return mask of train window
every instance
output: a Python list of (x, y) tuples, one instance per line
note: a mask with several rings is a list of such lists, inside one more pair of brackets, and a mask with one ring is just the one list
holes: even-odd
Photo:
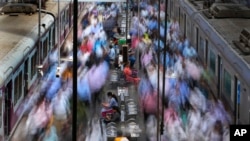
[(42, 41), (41, 41), (37, 44), (39, 44), (38, 49), (38, 56), (37, 60), (38, 62), (36, 63), (41, 64), (42, 58), (43, 60), (42, 51)]
[(181, 23), (181, 14), (180, 7), (178, 7), (178, 22)]
[(51, 29), (51, 40), (50, 38), (51, 44), (52, 49), (55, 45), (55, 41), (56, 37), (55, 34), (56, 36), (55, 31), (56, 33), (54, 25)]
[(185, 34), (185, 15), (182, 11), (181, 9), (180, 13), (181, 11), (181, 15), (180, 22), (181, 20), (180, 24), (182, 28), (182, 33)]
[(216, 57), (212, 50), (210, 50), (209, 55), (209, 68), (213, 75), (214, 73), (215, 75), (216, 68), (215, 70), (216, 66)]
[(224, 69), (223, 82), (223, 90), (224, 94), (230, 98), (232, 101), (233, 99), (231, 98), (235, 98), (231, 95), (231, 76), (229, 72)]
[(43, 59), (46, 58), (48, 51), (48, 38), (46, 38), (43, 43)]
[(35, 75), (37, 71), (36, 70), (36, 66), (38, 62), (37, 61), (37, 52), (34, 52), (36, 53), (32, 56), (31, 61), (31, 78), (30, 76), (31, 80)]
[(18, 75), (16, 77), (14, 81), (14, 104), (18, 104), (17, 103), (21, 97), (23, 92), (22, 85), (23, 87), (23, 80), (22, 82), (23, 78), (23, 71), (20, 71)]
[[(61, 22), (60, 20), (61, 24), (61, 25), (65, 25), (64, 22), (65, 22), (64, 13), (64, 11), (61, 15), (61, 20), (60, 18)], [(61, 26), (61, 32), (62, 30), (61, 35), (63, 35), (64, 31), (64, 26)]]
[(66, 24), (68, 24), (70, 19), (69, 18), (69, 9), (68, 7), (66, 11), (65, 18)]
[(195, 29), (195, 48), (198, 49), (198, 45), (199, 41), (198, 43), (199, 39), (199, 28), (197, 26)]
[(209, 40), (205, 39), (205, 53), (204, 51), (205, 55), (205, 62), (207, 65), (208, 57), (208, 41)]
[(15, 78), (14, 83), (14, 104), (16, 104), (18, 99), (17, 96), (18, 98), (19, 92), (18, 86), (19, 84), (19, 76), (18, 78), (19, 75)]
[(170, 16), (173, 17), (174, 17), (173, 12), (173, 8), (174, 10), (173, 5), (173, 0), (170, 0)]
[(204, 54), (205, 50), (205, 40), (200, 36), (199, 44), (198, 51), (199, 54), (203, 62), (205, 61), (205, 52)]
[(60, 23), (58, 26), (58, 20), (55, 25), (57, 28), (54, 29), (57, 30), (53, 33), (55, 33), (55, 43), (58, 44), (60, 36), (59, 37), (60, 29), (59, 31), (60, 25)]
[(179, 11), (178, 6), (176, 6), (175, 9), (175, 17), (177, 17), (177, 21), (179, 19), (178, 14), (179, 16), (178, 11), (179, 13), (178, 9)]
[(48, 48), (50, 51), (53, 46), (53, 39), (54, 41), (53, 32), (54, 29), (52, 25), (50, 32), (49, 30), (49, 42), (48, 46), (49, 44)]
[(190, 21), (187, 16), (185, 16), (186, 18), (186, 24), (185, 31), (186, 29), (185, 33), (186, 37), (191, 37), (189, 36), (190, 34), (190, 28), (191, 30), (190, 25)]

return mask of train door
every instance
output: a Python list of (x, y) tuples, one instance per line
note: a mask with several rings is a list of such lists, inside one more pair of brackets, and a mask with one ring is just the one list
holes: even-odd
[(238, 117), (239, 117), (238, 124), (250, 124), (250, 97), (249, 92), (246, 91), (250, 89), (243, 88), (245, 87), (249, 88), (249, 86), (246, 86), (242, 84), (244, 83), (238, 80), (240, 79), (237, 79), (237, 90), (238, 88), (237, 93), (238, 97), (240, 100), (238, 102), (238, 112), (239, 110)]
[(208, 41), (209, 40), (205, 39), (205, 64), (209, 63), (208, 62)]
[(29, 62), (28, 64), (29, 60), (30, 59), (26, 59), (24, 66), (24, 84), (25, 82), (24, 89), (24, 98), (28, 93), (28, 85), (29, 79), (28, 81), (29, 77), (28, 66)]
[(181, 23), (181, 14), (180, 7), (178, 7), (178, 22)]
[(220, 99), (221, 97), (221, 81), (222, 67), (222, 61), (220, 56), (218, 54), (218, 59), (217, 63), (218, 61), (217, 68), (217, 95)]
[(5, 108), (4, 113), (4, 132), (5, 136), (8, 136), (10, 134), (11, 128), (11, 122), (12, 110), (13, 112), (12, 107), (13, 109), (12, 104), (12, 79), (6, 86), (5, 90), (4, 94), (5, 92), (4, 101), (5, 103), (4, 110)]
[(235, 123), (238, 124), (239, 124), (239, 120), (240, 114), (239, 110), (240, 108), (240, 103), (241, 89), (240, 91), (241, 86), (240, 82), (236, 76), (234, 78), (234, 87), (235, 99), (235, 103), (234, 101), (235, 105), (234, 103), (235, 113)]
[(199, 38), (199, 31), (198, 27), (195, 27), (195, 48), (198, 53)]

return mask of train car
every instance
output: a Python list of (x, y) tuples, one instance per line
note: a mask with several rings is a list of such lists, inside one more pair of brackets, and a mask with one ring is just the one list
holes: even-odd
[[(34, 13), (28, 14), (20, 10), (20, 5), (22, 6), (26, 4), (16, 4), (11, 7), (13, 11), (9, 11), (5, 13), (2, 11), (0, 17), (0, 46), (1, 50), (0, 57), (0, 109), (0, 140), (7, 140), (14, 130), (18, 122), (22, 116), (22, 112), (20, 107), (25, 97), (28, 95), (29, 91), (34, 85), (39, 76), (38, 70), (42, 71), (46, 71), (46, 67), (48, 62), (47, 55), (51, 52), (52, 48), (57, 48), (62, 46), (73, 25), (73, 4), (70, 2), (60, 2), (60, 8), (58, 11), (58, 3), (51, 0), (45, 1), (45, 9), (37, 10)], [(78, 6), (79, 14), (84, 8), (84, 4), (79, 2)], [(15, 5), (19, 6), (17, 8), (18, 12), (15, 11)], [(39, 35), (39, 26), (40, 24), (40, 38)], [(40, 17), (39, 15), (39, 11), (41, 11)], [(39, 24), (39, 16), (41, 23)]]
[[(248, 16), (249, 14), (249, 8), (243, 5), (231, 3), (231, 4), (216, 3), (210, 4), (210, 7), (208, 7), (205, 0), (180, 1), (172, 0), (168, 0), (168, 13), (171, 18), (174, 18), (179, 21), (182, 33), (190, 40), (191, 44), (196, 50), (199, 56), (200, 61), (206, 66), (210, 74), (211, 78), (209, 85), (215, 96), (225, 102), (226, 106), (233, 116), (236, 124), (250, 124), (250, 77), (249, 73), (250, 69), (249, 44), (248, 45), (249, 39), (250, 20)], [(232, 12), (231, 8), (234, 7), (233, 9), (237, 9), (231, 17), (227, 13), (223, 18), (223, 13)], [(242, 16), (243, 13), (246, 16)]]

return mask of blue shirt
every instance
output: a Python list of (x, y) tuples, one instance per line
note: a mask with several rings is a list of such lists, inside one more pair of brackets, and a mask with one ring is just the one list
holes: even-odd
[(113, 48), (111, 48), (109, 54), (110, 59), (114, 60), (115, 58), (115, 49)]
[(107, 108), (112, 108), (114, 106), (118, 106), (118, 104), (116, 100), (114, 99), (116, 98), (111, 98), (109, 102), (109, 107)]

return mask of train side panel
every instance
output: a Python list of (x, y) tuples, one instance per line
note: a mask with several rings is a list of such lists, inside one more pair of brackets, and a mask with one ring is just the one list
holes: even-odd
[(250, 124), (250, 104), (249, 86), (250, 84), (248, 71), (249, 67), (243, 63), (242, 58), (236, 55), (237, 53), (232, 49), (232, 43), (228, 43), (214, 28), (213, 26), (209, 24), (208, 19), (201, 16), (202, 10), (198, 10), (194, 8), (195, 7), (188, 2), (169, 0), (169, 12), (170, 18), (175, 18), (180, 22), (180, 26), (182, 34), (186, 36), (190, 40), (191, 44), (196, 50), (198, 54), (200, 60), (207, 68), (211, 77), (210, 83), (209, 84), (211, 89), (215, 96), (225, 102), (229, 111), (234, 115), (234, 119), (235, 123)]
[[(57, 44), (56, 33), (55, 19), (51, 15), (42, 13), (42, 18), (41, 23), (43, 27), (41, 27), (41, 33), (40, 48), (38, 48), (38, 26), (32, 27), (30, 29), (30, 33), (22, 38), (22, 40), (18, 42), (12, 50), (5, 58), (0, 60), (0, 62), (7, 60), (8, 63), (2, 63), (0, 70), (2, 72), (0, 75), (0, 96), (1, 100), (0, 107), (0, 139), (3, 140), (7, 139), (9, 135), (13, 132), (13, 130), (20, 119), (22, 115), (21, 107), (23, 100), (27, 95), (29, 89), (32, 89), (33, 85), (38, 77), (37, 65), (41, 63), (46, 66), (43, 67), (43, 71), (47, 71), (46, 70), (47, 57), (52, 48), (56, 47)], [(67, 36), (71, 27), (69, 25), (73, 13), (69, 12), (69, 3), (65, 3), (61, 11), (68, 14), (63, 18), (67, 18), (62, 22), (68, 22), (64, 28), (63, 33)], [(19, 61), (17, 64), (17, 59)], [(56, 15), (56, 12), (53, 13)], [(61, 41), (64, 42), (64, 39)]]

